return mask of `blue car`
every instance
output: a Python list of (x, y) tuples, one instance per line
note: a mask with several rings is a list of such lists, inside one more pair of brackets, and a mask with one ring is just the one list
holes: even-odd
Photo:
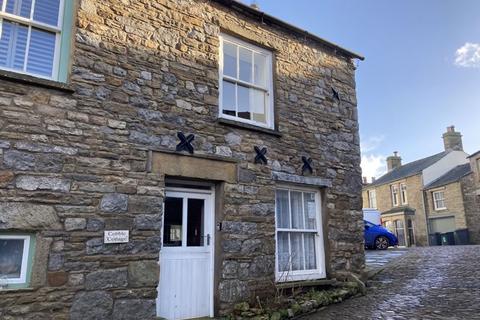
[(367, 248), (381, 250), (386, 250), (390, 246), (398, 246), (398, 240), (396, 236), (388, 230), (382, 226), (373, 224), (373, 223), (364, 220), (365, 227), (364, 231), (365, 245)]

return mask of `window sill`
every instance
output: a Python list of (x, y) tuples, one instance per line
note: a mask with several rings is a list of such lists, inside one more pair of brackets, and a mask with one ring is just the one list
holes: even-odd
[(13, 82), (32, 85), (49, 89), (53, 89), (63, 91), (68, 93), (72, 93), (75, 91), (71, 85), (55, 81), (39, 78), (32, 76), (13, 72), (4, 70), (0, 70), (0, 79)]
[(278, 137), (282, 137), (282, 134), (277, 130), (270, 129), (257, 126), (250, 124), (240, 122), (223, 118), (218, 118), (217, 122), (223, 125), (235, 127), (250, 130), (259, 132), (272, 135)]
[(307, 280), (301, 281), (301, 280), (286, 282), (277, 282), (275, 286), (279, 289), (296, 288), (300, 287), (317, 286), (331, 286), (337, 284), (337, 280), (335, 279), (320, 279), (316, 280)]

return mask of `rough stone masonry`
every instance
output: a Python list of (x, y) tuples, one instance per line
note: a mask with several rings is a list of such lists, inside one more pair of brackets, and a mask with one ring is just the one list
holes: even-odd
[[(0, 78), (0, 232), (10, 231), (35, 234), (36, 242), (30, 289), (0, 290), (0, 319), (147, 319), (154, 318), (159, 269), (160, 234), (166, 175), (150, 169), (150, 153), (175, 153), (178, 131), (195, 134), (193, 157), (222, 159), (234, 162), (239, 174), (235, 181), (224, 181), (220, 184), (222, 199), (217, 213), (223, 225), (216, 254), (215, 310), (218, 315), (228, 313), (235, 303), (273, 294), (275, 267), (275, 176), (302, 176), (302, 155), (313, 159), (313, 177), (324, 179), (329, 186), (322, 189), (326, 258), (328, 278), (347, 272), (360, 273), (364, 267), (360, 156), (354, 73), (355, 67), (351, 57), (329, 45), (276, 25), (263, 23), (257, 18), (214, 1), (198, 0), (80, 0), (76, 9), (69, 86), (58, 86), (44, 82), (20, 81), (11, 76)], [(276, 130), (255, 130), (218, 121), (219, 74), (219, 35), (221, 31), (247, 39), (274, 52)], [(130, 230), (129, 243), (103, 244), (103, 230)], [(267, 147), (268, 165), (255, 164), (253, 146)], [(339, 100), (332, 95), (332, 87), (339, 93)]]

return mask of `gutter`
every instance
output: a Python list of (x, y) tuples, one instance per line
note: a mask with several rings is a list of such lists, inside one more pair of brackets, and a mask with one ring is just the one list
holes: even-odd
[(324, 39), (309, 32), (284, 21), (259, 10), (253, 8), (247, 5), (235, 0), (211, 0), (211, 1), (225, 6), (237, 11), (257, 18), (260, 22), (268, 24), (275, 25), (299, 35), (303, 36), (321, 44), (331, 49), (336, 53), (338, 52), (348, 57), (358, 59), (363, 61), (365, 57), (359, 54), (344, 48), (334, 43)]

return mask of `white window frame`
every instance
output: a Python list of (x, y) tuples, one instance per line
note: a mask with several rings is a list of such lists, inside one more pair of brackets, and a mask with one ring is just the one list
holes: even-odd
[[(219, 118), (228, 119), (270, 129), (274, 129), (274, 103), (273, 80), (273, 56), (272, 52), (239, 39), (222, 33), (219, 37), (220, 42), (219, 69)], [(266, 77), (267, 86), (263, 87), (228, 76), (223, 74), (224, 67), (223, 64), (224, 57), (223, 56), (223, 49), (225, 41), (263, 55), (266, 56), (266, 67), (267, 79)], [(268, 104), (265, 109), (266, 115), (266, 123), (264, 123), (229, 115), (223, 113), (223, 79), (235, 84), (239, 84), (246, 87), (256, 89), (265, 92), (267, 96)], [(238, 72), (239, 65), (237, 62), (237, 74)], [(238, 56), (238, 49), (237, 51), (237, 58)]]
[[(5, 12), (6, 8), (7, 0), (3, 0), (3, 4), (0, 13), (0, 37), (3, 31), (3, 19), (13, 22), (28, 26), (27, 43), (23, 70), (21, 70), (0, 66), (0, 70), (5, 70), (11, 72), (28, 75), (39, 78), (50, 80), (58, 80), (60, 63), (60, 52), (62, 37), (62, 31), (65, 7), (65, 0), (60, 0), (59, 5), (59, 15), (57, 23), (57, 27), (33, 20), (34, 9), (36, 0), (32, 0), (30, 14), (30, 18), (27, 18)], [(28, 59), (30, 38), (32, 27), (40, 29), (44, 31), (55, 33), (55, 45), (52, 69), (52, 76), (48, 77), (43, 75), (32, 73), (26, 71)]]
[[(440, 191), (436, 191), (432, 192), (432, 196), (434, 208), (434, 210), (447, 210), (445, 198), (445, 192), (442, 190), (438, 190)], [(443, 206), (438, 206), (437, 200), (443, 202)], [(440, 195), (441, 193), (442, 197), (440, 199), (436, 199), (436, 195)]]
[(392, 204), (394, 207), (399, 206), (400, 199), (399, 198), (399, 189), (398, 185), (391, 185), (390, 188), (391, 190)]
[[(301, 229), (279, 228), (277, 226), (277, 207), (275, 204), (275, 240), (276, 244), (275, 251), (275, 271), (276, 281), (279, 282), (300, 281), (321, 279), (326, 278), (325, 257), (323, 234), (322, 209), (320, 191), (313, 189), (285, 186), (280, 186), (274, 190), (277, 191), (288, 191), (289, 212), (290, 226), (292, 225), (291, 216), (291, 201), (290, 196), (291, 192), (302, 192), (302, 205), (305, 205), (303, 193), (315, 193), (316, 217), (316, 229)], [(289, 271), (285, 274), (286, 271), (279, 271), (278, 246), (278, 232), (285, 232), (312, 233), (316, 234), (314, 238), (316, 258), (316, 269)], [(302, 246), (305, 244), (302, 241)]]
[(0, 235), (0, 240), (24, 240), (24, 245), (23, 249), (21, 270), (19, 278), (0, 279), (0, 285), (2, 285), (2, 282), (6, 284), (26, 284), (27, 280), (28, 262), (30, 251), (31, 236), (27, 235)]
[(406, 183), (401, 183), (400, 186), (400, 195), (401, 203), (404, 204), (408, 204), (407, 186)]
[(377, 207), (376, 190), (374, 189), (372, 190), (368, 190), (367, 192), (368, 194), (369, 208), (373, 208), (376, 209)]

